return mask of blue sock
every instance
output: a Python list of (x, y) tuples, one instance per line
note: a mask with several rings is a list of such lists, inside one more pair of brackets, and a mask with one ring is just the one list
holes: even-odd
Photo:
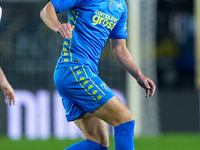
[(119, 126), (114, 127), (115, 139), (115, 150), (134, 150), (134, 130), (135, 120), (128, 122), (118, 125)]
[(79, 142), (70, 146), (71, 147), (69, 147), (64, 150), (108, 150), (108, 147), (106, 147), (100, 144), (90, 140), (85, 140), (80, 142)]

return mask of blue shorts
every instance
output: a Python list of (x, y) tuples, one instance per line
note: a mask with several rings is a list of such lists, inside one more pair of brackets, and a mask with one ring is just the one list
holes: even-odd
[(88, 66), (82, 66), (81, 64), (77, 63), (76, 64), (72, 64), (63, 66), (57, 66), (54, 73), (54, 82), (59, 93), (62, 98), (62, 102), (64, 107), (66, 111), (66, 117), (68, 121), (71, 121), (79, 117), (88, 112), (89, 113), (93, 112), (96, 109), (102, 105), (115, 95), (114, 94), (108, 86), (95, 74), (94, 74)]

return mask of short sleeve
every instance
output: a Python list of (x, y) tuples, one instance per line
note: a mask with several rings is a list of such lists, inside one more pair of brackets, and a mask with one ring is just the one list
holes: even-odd
[(123, 12), (121, 17), (119, 21), (118, 21), (116, 25), (113, 29), (109, 36), (109, 38), (118, 39), (126, 39), (128, 37), (127, 28), (127, 5), (124, 9), (124, 12)]
[(79, 6), (81, 6), (81, 5), (83, 1), (84, 0), (51, 0), (51, 2), (53, 5), (55, 9), (55, 10), (57, 13), (67, 10), (67, 9)]

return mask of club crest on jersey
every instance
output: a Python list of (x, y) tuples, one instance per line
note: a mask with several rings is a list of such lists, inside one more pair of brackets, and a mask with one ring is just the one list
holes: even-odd
[(109, 0), (109, 9), (111, 9), (112, 8), (113, 0)]
[(109, 91), (109, 89), (105, 83), (103, 83), (100, 85), (104, 90)]

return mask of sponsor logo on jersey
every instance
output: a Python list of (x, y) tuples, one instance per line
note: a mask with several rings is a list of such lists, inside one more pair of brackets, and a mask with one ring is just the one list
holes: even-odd
[(93, 23), (91, 24), (96, 25), (100, 24), (103, 25), (105, 27), (110, 28), (108, 29), (113, 29), (115, 26), (118, 20), (118, 19), (113, 16), (111, 16), (101, 11), (97, 10), (96, 9), (95, 14), (92, 19), (93, 21)]

